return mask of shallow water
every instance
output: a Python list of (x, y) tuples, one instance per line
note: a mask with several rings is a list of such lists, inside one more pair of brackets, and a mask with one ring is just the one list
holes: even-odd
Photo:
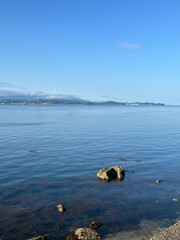
[[(95, 220), (105, 223), (99, 231), (104, 238), (110, 234), (121, 231), (132, 231), (139, 228), (139, 224), (144, 220), (155, 221), (160, 221), (165, 219), (170, 223), (179, 217), (180, 209), (180, 204), (173, 202), (172, 198), (180, 198), (179, 170), (180, 164), (180, 107), (161, 106), (147, 107), (92, 106), (0, 106), (0, 238), (5, 240), (14, 239), (21, 240), (42, 234), (51, 233), (50, 239), (65, 239), (66, 235), (74, 231), (78, 227), (88, 226), (91, 221)], [(102, 183), (95, 177), (99, 168), (120, 164), (127, 172), (123, 182)], [(58, 203), (63, 203), (67, 210), (64, 214), (58, 214), (56, 207)], [(157, 179), (164, 180), (160, 183), (155, 183)]]

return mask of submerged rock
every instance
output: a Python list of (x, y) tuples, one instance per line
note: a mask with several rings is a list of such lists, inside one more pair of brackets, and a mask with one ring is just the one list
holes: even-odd
[(63, 213), (65, 211), (65, 207), (61, 204), (57, 205), (57, 208), (60, 213)]
[(34, 237), (30, 239), (27, 240), (47, 240), (47, 238), (48, 240), (47, 235), (42, 235), (44, 236), (40, 236)]
[(123, 180), (125, 176), (125, 172), (123, 168), (120, 166), (112, 166), (114, 167), (104, 168), (99, 170), (97, 174), (97, 177), (101, 179), (102, 180), (106, 181), (117, 180)]
[(76, 228), (75, 235), (76, 235), (78, 240), (96, 240), (101, 239), (100, 235), (94, 230), (90, 228), (78, 228), (77, 230)]
[(90, 228), (92, 229), (96, 229), (101, 227), (102, 226), (104, 225), (101, 223), (95, 222), (91, 222), (89, 225)]
[(67, 240), (78, 240), (78, 239), (75, 234), (69, 234), (66, 239)]

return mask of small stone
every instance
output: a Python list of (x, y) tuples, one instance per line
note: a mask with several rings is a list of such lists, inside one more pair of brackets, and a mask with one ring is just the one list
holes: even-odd
[(99, 234), (93, 229), (89, 228), (78, 228), (77, 230), (76, 228), (75, 235), (76, 235), (78, 240), (100, 240), (101, 238)]
[(89, 224), (89, 227), (92, 229), (96, 229), (101, 227), (102, 226), (104, 225), (102, 223), (94, 222), (93, 222)]
[(173, 201), (176, 202), (180, 202), (180, 199), (174, 198), (173, 197)]
[(57, 205), (57, 208), (60, 213), (63, 213), (65, 210), (64, 206), (62, 204), (58, 204), (60, 205)]
[(162, 182), (162, 180), (157, 180), (154, 182), (158, 183)]

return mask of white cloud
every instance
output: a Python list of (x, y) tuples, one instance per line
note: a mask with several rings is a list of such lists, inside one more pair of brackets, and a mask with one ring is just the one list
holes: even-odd
[(0, 88), (6, 88), (4, 87), (8, 88), (12, 88), (13, 86), (12, 85), (5, 82), (0, 82)]
[(133, 43), (125, 42), (120, 42), (118, 45), (119, 48), (127, 49), (134, 50), (141, 48), (141, 46), (142, 45)]
[(84, 101), (86, 100), (82, 100), (79, 96), (66, 94), (58, 94), (60, 93), (52, 94), (44, 93), (40, 91), (35, 91), (37, 92), (26, 90), (28, 89), (19, 88), (19, 87), (17, 88), (10, 84), (4, 82), (0, 82), (0, 99), (11, 99), (28, 100), (47, 99), (60, 99), (71, 100)]
[(6, 82), (0, 82), (0, 89), (12, 89), (16, 90), (14, 89), (19, 90), (26, 90), (26, 88), (19, 87), (8, 83)]

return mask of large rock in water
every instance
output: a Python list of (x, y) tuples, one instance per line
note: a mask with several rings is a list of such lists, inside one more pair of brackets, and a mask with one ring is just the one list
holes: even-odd
[(94, 230), (90, 228), (78, 228), (77, 230), (76, 228), (75, 234), (78, 240), (100, 240), (101, 238), (99, 234)]
[(125, 172), (123, 168), (120, 166), (112, 166), (114, 167), (104, 168), (99, 170), (97, 174), (97, 177), (101, 179), (102, 180), (106, 181), (117, 180), (123, 180), (125, 176)]

